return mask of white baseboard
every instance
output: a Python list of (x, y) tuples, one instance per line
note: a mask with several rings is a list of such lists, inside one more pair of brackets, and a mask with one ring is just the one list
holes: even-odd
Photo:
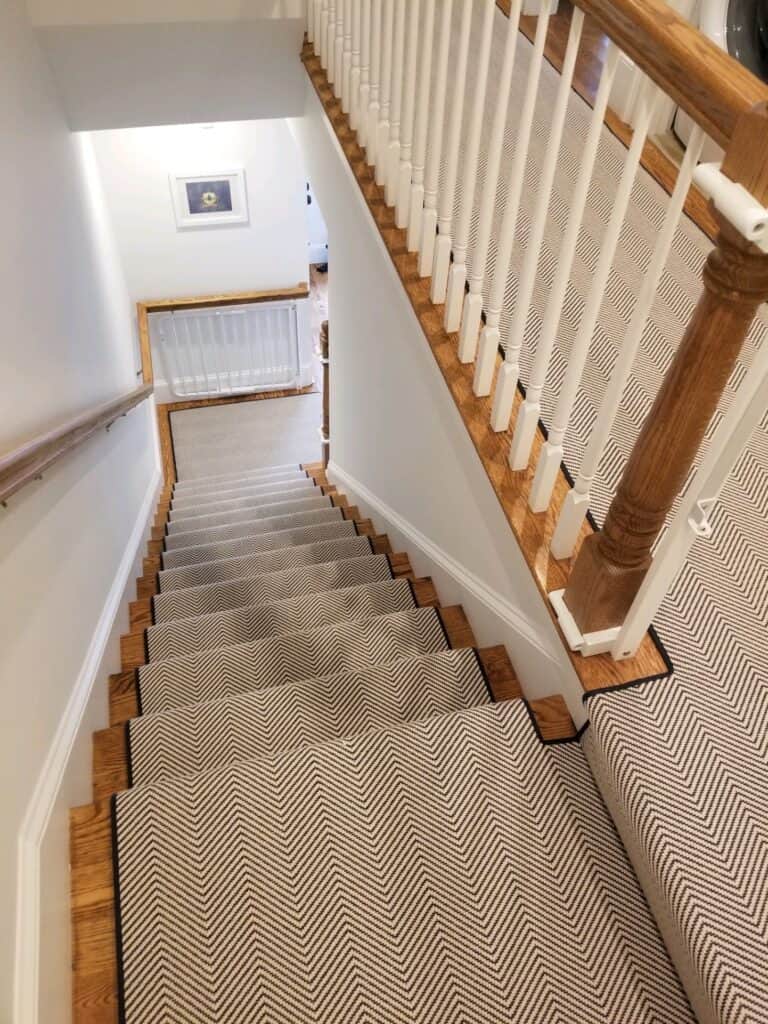
[(94, 685), (100, 678), (100, 669), (115, 622), (123, 604), (127, 600), (126, 591), (133, 581), (135, 565), (150, 529), (162, 482), (161, 468), (156, 465), (122, 558), (90, 642), (78, 676), (49, 750), (20, 828), (17, 843), (17, 890), (14, 980), (14, 1024), (37, 1024), (39, 1015), (41, 887), (41, 849)]
[(332, 460), (328, 467), (328, 473), (333, 482), (344, 486), (351, 499), (369, 509), (384, 522), (389, 530), (402, 536), (411, 550), (416, 549), (428, 565), (430, 574), (449, 578), (460, 595), (480, 643), (507, 643), (525, 695), (529, 699), (536, 699), (557, 692), (563, 693), (573, 713), (583, 718), (581, 690), (559, 642), (552, 643), (523, 611), (430, 539), (414, 525)]

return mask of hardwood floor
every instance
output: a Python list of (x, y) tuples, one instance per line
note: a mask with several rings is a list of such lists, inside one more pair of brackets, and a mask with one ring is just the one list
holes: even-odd
[[(588, 15), (585, 19), (580, 46), (574, 73), (574, 88), (586, 101), (593, 105), (609, 43), (608, 38)], [(561, 69), (570, 31), (574, 9), (569, 0), (560, 0), (557, 13), (551, 17), (545, 52), (546, 58), (557, 70)], [(523, 15), (520, 20), (520, 28), (527, 38), (533, 41), (538, 18)], [(510, 0), (498, 0), (498, 6), (508, 15)]]

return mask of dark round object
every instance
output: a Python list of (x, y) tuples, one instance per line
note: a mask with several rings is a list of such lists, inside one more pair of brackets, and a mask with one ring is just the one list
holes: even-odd
[(727, 11), (726, 38), (729, 53), (764, 81), (768, 83), (768, 0), (730, 0)]

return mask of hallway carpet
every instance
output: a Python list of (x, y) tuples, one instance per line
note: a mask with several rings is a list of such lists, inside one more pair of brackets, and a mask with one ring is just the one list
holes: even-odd
[(277, 466), (283, 463), (311, 462), (320, 458), (319, 426), (322, 418), (322, 395), (315, 393), (276, 399), (238, 403), (178, 411), (170, 414), (178, 478), (186, 481), (208, 476), (219, 476), (228, 472)]

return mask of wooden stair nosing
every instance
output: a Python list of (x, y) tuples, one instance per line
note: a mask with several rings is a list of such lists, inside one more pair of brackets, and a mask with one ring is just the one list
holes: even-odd
[(549, 742), (571, 740), (579, 735), (562, 694), (555, 694), (544, 698), (529, 701), (529, 706), (537, 725), (542, 740)]
[(494, 700), (498, 702), (522, 698), (523, 694), (506, 648), (502, 645), (497, 645), (493, 647), (478, 649), (478, 656), (482, 666), (485, 677)]

